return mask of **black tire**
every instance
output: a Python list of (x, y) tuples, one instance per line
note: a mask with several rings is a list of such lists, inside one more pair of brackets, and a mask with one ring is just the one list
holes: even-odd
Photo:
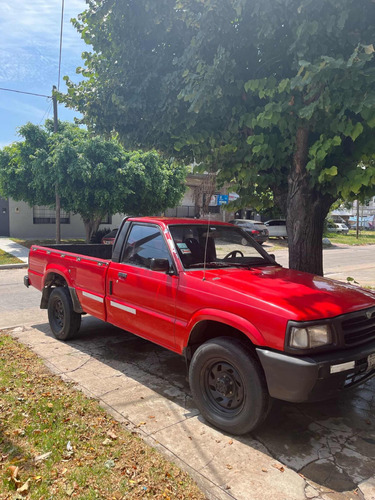
[(189, 370), (189, 381), (193, 397), (202, 415), (208, 422), (226, 432), (239, 435), (247, 433), (259, 426), (266, 417), (271, 405), (271, 401), (262, 369), (256, 357), (240, 341), (226, 337), (220, 337), (206, 342), (197, 349), (192, 359)]
[(78, 332), (81, 324), (81, 315), (73, 310), (73, 306), (69, 291), (64, 287), (58, 287), (53, 290), (49, 298), (48, 305), (48, 317), (51, 330), (55, 337), (60, 340), (68, 340)]

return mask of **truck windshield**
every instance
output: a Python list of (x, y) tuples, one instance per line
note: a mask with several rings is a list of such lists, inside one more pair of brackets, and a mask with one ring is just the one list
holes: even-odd
[(184, 267), (188, 269), (203, 267), (211, 268), (226, 267), (248, 267), (270, 265), (275, 265), (273, 258), (267, 254), (267, 252), (246, 233), (237, 227), (211, 224), (179, 224), (169, 226), (170, 232), (172, 236), (178, 253)]

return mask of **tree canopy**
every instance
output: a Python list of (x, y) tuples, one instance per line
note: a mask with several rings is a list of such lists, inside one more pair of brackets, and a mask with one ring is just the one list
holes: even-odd
[(371, 0), (279, 0), (141, 0), (135, 2), (117, 2), (113, 0), (91, 0), (88, 9), (74, 22), (85, 41), (93, 47), (93, 53), (84, 53), (85, 67), (78, 70), (86, 79), (75, 85), (67, 77), (68, 94), (60, 98), (68, 105), (80, 109), (89, 127), (103, 132), (117, 131), (121, 140), (129, 147), (154, 147), (168, 154), (201, 164), (202, 169), (219, 172), (219, 178), (232, 183), (242, 201), (258, 209), (275, 203), (287, 217), (290, 267), (322, 274), (322, 244), (323, 222), (332, 203), (340, 197), (346, 199), (373, 195), (375, 191), (374, 140), (375, 114), (375, 70), (374, 43), (375, 3)]
[(58, 132), (53, 134), (53, 123), (47, 120), (45, 128), (28, 123), (18, 131), (24, 140), (5, 147), (0, 152), (0, 190), (3, 196), (9, 196), (16, 200), (22, 200), (31, 204), (55, 206), (55, 185), (57, 184), (62, 207), (65, 211), (78, 214), (82, 217), (86, 230), (87, 242), (105, 216), (117, 213), (130, 213), (140, 215), (150, 215), (158, 213), (176, 205), (184, 192), (185, 168), (166, 161), (156, 152), (125, 151), (116, 139), (105, 139), (99, 136), (92, 136), (88, 131), (66, 122), (60, 122)]

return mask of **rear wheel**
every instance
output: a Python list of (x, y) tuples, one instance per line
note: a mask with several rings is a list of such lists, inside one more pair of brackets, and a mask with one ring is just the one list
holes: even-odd
[(189, 380), (192, 393), (196, 403), (204, 418), (216, 427), (233, 434), (244, 434), (254, 429), (261, 424), (266, 417), (270, 407), (270, 400), (264, 375), (258, 360), (242, 343), (235, 339), (224, 337), (210, 340), (201, 345), (194, 354), (189, 371)]
[(55, 337), (60, 340), (67, 340), (77, 333), (80, 327), (81, 321), (81, 315), (77, 313), (73, 310), (73, 306), (69, 291), (66, 287), (58, 287), (53, 290), (49, 298), (48, 305), (48, 316), (51, 329)]

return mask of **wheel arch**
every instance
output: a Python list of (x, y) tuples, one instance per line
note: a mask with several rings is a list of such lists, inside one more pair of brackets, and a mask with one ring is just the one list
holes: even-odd
[(188, 367), (194, 353), (199, 346), (208, 340), (219, 337), (223, 337), (234, 338), (242, 342), (242, 344), (255, 353), (255, 346), (260, 345), (264, 345), (264, 340), (260, 332), (248, 321), (235, 315), (221, 311), (222, 316), (206, 312), (195, 319), (189, 327), (190, 334), (186, 346), (183, 351)]
[(79, 313), (83, 313), (83, 311), (79, 300), (74, 287), (70, 286), (69, 285), (65, 274), (58, 271), (52, 270), (48, 270), (45, 275), (40, 306), (41, 309), (48, 309), (48, 304), (49, 298), (53, 290), (58, 287), (64, 287), (68, 288), (72, 300), (73, 306), (73, 311)]

